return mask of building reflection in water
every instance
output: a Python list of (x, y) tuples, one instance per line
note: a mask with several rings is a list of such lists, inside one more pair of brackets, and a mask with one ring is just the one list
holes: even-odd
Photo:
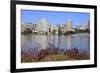
[(81, 35), (22, 35), (22, 42), (21, 40), (22, 44), (22, 50), (29, 51), (30, 49), (30, 51), (35, 49), (39, 50), (43, 49), (47, 49), (48, 47), (51, 48), (67, 49), (69, 49), (76, 48), (85, 50), (89, 51), (90, 47), (90, 43), (89, 39), (90, 41), (89, 36), (85, 35), (87, 34), (83, 34)]
[(67, 49), (72, 49), (72, 36), (70, 35), (66, 37), (66, 41)]
[(36, 35), (35, 40), (36, 45), (37, 43), (36, 47), (41, 50), (42, 49), (47, 49), (48, 45), (48, 43), (47, 36), (43, 35)]

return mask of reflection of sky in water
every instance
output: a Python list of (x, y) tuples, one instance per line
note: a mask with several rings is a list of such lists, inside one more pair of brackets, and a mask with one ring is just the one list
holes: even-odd
[(51, 46), (56, 48), (65, 49), (77, 48), (83, 50), (85, 50), (89, 52), (90, 46), (90, 42), (88, 34), (76, 34), (78, 35), (74, 34), (76, 35), (22, 35), (22, 50), (26, 50), (25, 51), (29, 50), (38, 49), (38, 50), (45, 49), (48, 47), (52, 47)]

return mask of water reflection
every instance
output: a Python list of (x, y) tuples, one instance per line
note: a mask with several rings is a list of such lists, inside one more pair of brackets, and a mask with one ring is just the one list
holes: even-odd
[(90, 50), (90, 39), (88, 38), (90, 38), (88, 34), (86, 33), (82, 34), (78, 34), (72, 35), (36, 35), (32, 34), (26, 35), (22, 35), (22, 50), (27, 51), (36, 50), (47, 49), (49, 47), (54, 47), (52, 48), (56, 47), (54, 48), (65, 49), (69, 49), (76, 48), (87, 51), (88, 53)]

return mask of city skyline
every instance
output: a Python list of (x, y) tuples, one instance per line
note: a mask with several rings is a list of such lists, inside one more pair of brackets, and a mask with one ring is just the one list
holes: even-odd
[(48, 20), (49, 24), (53, 25), (57, 25), (56, 26), (60, 24), (66, 24), (67, 20), (71, 19), (72, 21), (73, 27), (75, 27), (79, 24), (82, 25), (86, 24), (87, 21), (90, 20), (90, 14), (89, 13), (85, 13), (81, 12), (82, 13), (78, 12), (61, 12), (47, 11), (32, 10), (21, 10), (21, 24), (30, 23), (28, 22), (35, 24), (37, 23), (40, 18), (44, 18), (44, 19)]

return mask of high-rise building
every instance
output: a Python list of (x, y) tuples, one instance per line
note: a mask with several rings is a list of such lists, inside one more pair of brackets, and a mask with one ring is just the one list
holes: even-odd
[(39, 34), (45, 34), (49, 32), (49, 24), (47, 20), (43, 18), (42, 18), (38, 20), (37, 25), (37, 29)]
[(84, 29), (90, 29), (90, 21), (89, 20), (84, 24), (83, 28), (84, 26)]
[(90, 21), (88, 20), (86, 24), (86, 26), (87, 24), (86, 29), (90, 29)]
[(79, 29), (77, 30), (81, 29), (82, 25), (81, 27), (81, 24), (77, 24), (76, 29)]
[(64, 24), (60, 24), (59, 27), (60, 33), (65, 33), (66, 32), (66, 28)]
[(66, 25), (66, 30), (68, 31), (72, 31), (72, 20), (70, 19), (68, 19)]

